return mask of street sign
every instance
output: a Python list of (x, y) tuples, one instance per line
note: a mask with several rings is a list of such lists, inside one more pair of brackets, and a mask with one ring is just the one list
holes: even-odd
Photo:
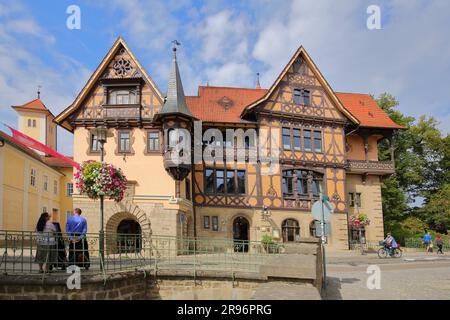
[[(319, 200), (313, 204), (312, 209), (312, 214), (315, 220), (321, 221), (322, 219), (322, 202), (323, 201)], [(330, 221), (331, 219), (331, 214), (333, 213), (333, 209), (330, 202), (324, 199), (323, 204), (323, 210), (324, 220), (326, 221)]]
[[(321, 237), (322, 235), (321, 230), (321, 226), (320, 221), (316, 221), (318, 220), (314, 221), (315, 225), (316, 238), (317, 237)], [(324, 225), (325, 235), (328, 236), (330, 235), (331, 231), (331, 224), (329, 223), (325, 223)]]

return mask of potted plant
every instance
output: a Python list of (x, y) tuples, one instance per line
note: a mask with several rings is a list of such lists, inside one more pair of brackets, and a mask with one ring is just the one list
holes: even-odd
[(275, 252), (275, 243), (272, 236), (268, 234), (263, 235), (263, 236), (261, 241), (266, 252), (267, 253), (271, 253)]
[(364, 249), (363, 245), (365, 242), (364, 240), (363, 242), (362, 231), (365, 227), (366, 226), (370, 224), (370, 221), (365, 213), (360, 213), (350, 217), (350, 225), (353, 230), (357, 230), (359, 234), (359, 238), (361, 251), (361, 254), (364, 254)]
[(90, 160), (84, 162), (74, 176), (76, 181), (76, 186), (79, 190), (81, 194), (85, 194), (92, 199), (97, 199), (102, 196), (118, 202), (122, 201), (126, 188), (127, 180), (121, 169), (115, 167), (109, 163)]

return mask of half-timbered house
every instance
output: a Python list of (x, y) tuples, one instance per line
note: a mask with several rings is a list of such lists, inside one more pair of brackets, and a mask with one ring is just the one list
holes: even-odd
[[(276, 240), (285, 242), (316, 236), (316, 225), (310, 209), (321, 193), (328, 195), (334, 208), (328, 245), (337, 249), (347, 249), (350, 242), (360, 236), (350, 228), (349, 220), (352, 215), (364, 212), (371, 222), (362, 233), (366, 239), (376, 241), (384, 237), (381, 195), (382, 178), (394, 173), (394, 161), (378, 161), (378, 143), (385, 138), (391, 142), (393, 131), (401, 127), (390, 119), (368, 94), (338, 93), (333, 90), (303, 47), (298, 49), (269, 89), (227, 87), (199, 86), (197, 96), (185, 96), (174, 50), (167, 94), (163, 94), (133, 54), (122, 38), (118, 38), (73, 103), (56, 117), (55, 121), (74, 134), (74, 160), (80, 162), (90, 159), (100, 159), (98, 139), (91, 130), (102, 125), (108, 128), (109, 136), (105, 145), (105, 160), (122, 168), (130, 182), (127, 193), (122, 203), (106, 202), (105, 232), (137, 232), (176, 236), (224, 238), (259, 241), (267, 233)], [(168, 157), (173, 149), (172, 129), (180, 128), (187, 129), (194, 141), (194, 121), (201, 121), (201, 130), (216, 129), (226, 135), (226, 129), (253, 129), (260, 141), (248, 137), (240, 148), (233, 141), (213, 142), (220, 147), (232, 146), (236, 156), (258, 143), (274, 145), (279, 156), (274, 171), (263, 173), (265, 164), (260, 161), (235, 161), (224, 156), (223, 161), (203, 161), (181, 166), (170, 161)], [(99, 229), (98, 204), (75, 191), (73, 207), (80, 207), (88, 218), (90, 231), (95, 232)], [(268, 132), (270, 138), (262, 138), (261, 132)]]

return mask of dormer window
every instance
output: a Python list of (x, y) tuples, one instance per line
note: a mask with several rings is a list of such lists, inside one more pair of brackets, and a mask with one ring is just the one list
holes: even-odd
[(136, 89), (130, 88), (119, 88), (117, 89), (110, 89), (108, 92), (108, 104), (113, 105), (137, 104), (137, 98)]
[(309, 90), (301, 89), (294, 89), (293, 98), (293, 100), (294, 104), (301, 105), (310, 105), (310, 92)]

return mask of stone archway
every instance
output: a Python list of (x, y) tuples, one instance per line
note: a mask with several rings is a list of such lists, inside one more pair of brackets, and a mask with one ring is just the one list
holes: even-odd
[(138, 206), (131, 203), (119, 203), (107, 207), (105, 214), (105, 218), (106, 224), (105, 223), (106, 243), (106, 252), (111, 254), (119, 253), (117, 243), (118, 243), (117, 234), (119, 226), (123, 221), (135, 221), (139, 225), (140, 231), (140, 235), (143, 236), (149, 235), (152, 233), (151, 228), (151, 224), (145, 212), (141, 210)]
[(135, 220), (140, 224), (142, 235), (148, 235), (152, 234), (151, 223), (147, 216), (147, 214), (136, 205), (131, 202), (121, 203), (114, 203), (113, 205), (107, 206), (105, 214), (105, 222), (106, 220), (105, 230), (106, 234), (111, 233), (116, 233), (117, 228), (120, 222), (125, 219), (130, 219)]

